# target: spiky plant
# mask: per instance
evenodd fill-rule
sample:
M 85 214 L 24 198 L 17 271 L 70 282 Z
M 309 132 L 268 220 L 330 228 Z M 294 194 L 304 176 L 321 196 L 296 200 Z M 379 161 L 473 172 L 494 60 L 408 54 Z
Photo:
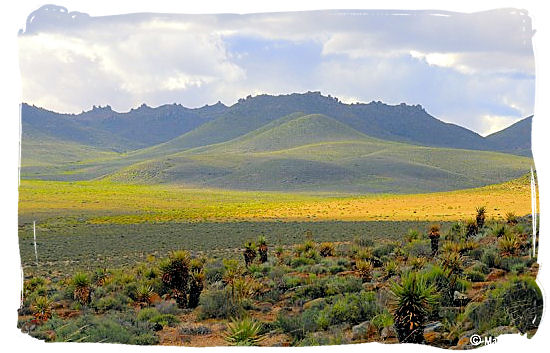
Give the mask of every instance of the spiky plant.
M 328 242 L 324 242 L 320 244 L 319 248 L 319 252 L 322 257 L 327 257 L 336 255 L 335 254 L 335 248 L 333 243 Z
M 163 284 L 168 288 L 180 307 L 185 308 L 187 305 L 187 299 L 188 283 L 190 272 L 190 255 L 187 251 L 179 250 L 171 253 L 168 259 L 161 263 L 162 279 Z
M 204 284 L 205 276 L 204 272 L 202 270 L 198 271 L 192 271 L 191 274 L 189 284 L 189 293 L 188 308 L 196 308 L 198 305 L 200 300 L 200 296 L 204 288 Z
M 153 289 L 150 285 L 144 284 L 140 284 L 136 289 L 135 294 L 136 298 L 136 302 L 148 305 L 151 304 L 151 300 L 154 294 Z
M 262 235 L 263 236 L 259 236 L 257 241 L 258 247 L 259 259 L 260 263 L 264 263 L 268 261 L 268 248 L 266 238 Z
M 367 247 L 359 247 L 354 249 L 353 248 L 354 255 L 353 253 L 353 258 L 358 261 L 361 260 L 365 261 L 372 260 L 374 256 L 373 253 L 372 249 Z
M 413 270 L 417 271 L 423 269 L 426 264 L 426 258 L 422 257 L 411 257 L 409 261 L 410 264 Z
M 513 233 L 511 233 L 504 236 L 500 239 L 498 244 L 499 248 L 500 251 L 503 256 L 512 256 L 517 254 L 521 246 L 521 243 L 518 237 L 518 236 Z
M 399 265 L 394 261 L 389 261 L 384 264 L 384 271 L 386 279 L 388 279 L 398 274 L 399 272 Z
M 466 238 L 469 238 L 475 236 L 478 232 L 479 229 L 476 220 L 468 220 L 466 223 L 465 227 L 466 229 Z
M 265 337 L 265 335 L 261 334 L 262 327 L 261 323 L 249 317 L 238 319 L 232 319 L 227 325 L 226 333 L 224 335 L 225 341 L 234 346 L 257 346 Z
M 491 230 L 491 234 L 495 237 L 500 238 L 508 234 L 509 232 L 509 230 L 506 224 L 495 224 Z
M 52 314 L 52 301 L 45 296 L 36 297 L 31 306 L 31 310 L 36 320 L 40 323 L 46 322 L 51 318 Z
M 87 274 L 82 272 L 78 272 L 73 276 L 72 280 L 72 284 L 74 289 L 73 294 L 74 299 L 79 301 L 82 304 L 86 304 L 90 301 L 91 287 L 91 282 Z
M 239 264 L 236 260 L 224 260 L 224 264 L 225 270 L 223 276 L 223 282 L 230 288 L 231 292 L 231 297 L 233 301 L 236 297 L 235 288 L 235 281 L 239 278 L 243 276 L 244 270 Z
M 371 261 L 358 260 L 360 261 L 357 261 L 355 267 L 363 282 L 370 282 L 373 277 L 373 273 L 374 267 Z
M 394 283 L 391 288 L 394 298 L 393 309 L 394 325 L 400 342 L 417 343 L 422 343 L 424 339 L 423 334 L 424 327 L 429 314 L 437 303 L 438 298 L 436 288 L 432 285 L 428 285 L 425 279 L 415 272 L 410 272 L 402 278 L 401 284 Z
M 478 230 L 482 229 L 484 227 L 486 216 L 486 206 L 476 207 L 476 223 Z
M 440 230 L 441 228 L 439 224 L 432 224 L 429 229 L 428 236 L 431 241 L 431 246 L 432 256 L 435 256 L 437 253 L 439 248 Z
M 420 239 L 420 234 L 418 230 L 414 229 L 409 229 L 406 235 L 405 236 L 405 240 L 408 242 L 413 242 L 411 241 L 416 240 Z
M 253 242 L 249 241 L 244 244 L 243 257 L 244 255 L 245 265 L 248 268 L 250 264 L 252 264 L 257 255 L 256 245 Z
M 511 225 L 512 226 L 516 225 L 518 222 L 518 218 L 513 212 L 510 212 L 506 213 L 505 217 L 507 224 Z
M 460 252 L 456 251 L 446 252 L 444 256 L 441 263 L 443 270 L 447 272 L 450 280 L 450 284 L 453 289 L 458 278 L 463 272 L 464 260 Z
M 98 268 L 94 273 L 93 278 L 94 282 L 96 285 L 97 286 L 103 286 L 103 284 L 104 284 L 108 274 L 107 270 L 104 268 Z

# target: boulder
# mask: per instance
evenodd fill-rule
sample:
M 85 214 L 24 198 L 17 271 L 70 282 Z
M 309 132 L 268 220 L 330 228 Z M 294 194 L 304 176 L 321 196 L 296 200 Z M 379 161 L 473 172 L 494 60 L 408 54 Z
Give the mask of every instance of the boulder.
M 444 331 L 444 327 L 442 323 L 439 321 L 435 321 L 437 322 L 433 322 L 426 325 L 424 329 L 424 334 L 431 332 L 436 332 L 440 333 Z
M 353 340 L 364 339 L 372 339 L 378 336 L 378 328 L 373 324 L 369 321 L 366 321 L 352 327 L 352 338 Z
M 454 291 L 453 298 L 454 301 L 457 305 L 462 306 L 466 305 L 470 300 L 470 298 L 465 294 L 458 291 Z
M 381 332 L 381 339 L 385 341 L 388 340 L 398 339 L 397 338 L 397 334 L 393 325 L 392 326 L 384 327 Z

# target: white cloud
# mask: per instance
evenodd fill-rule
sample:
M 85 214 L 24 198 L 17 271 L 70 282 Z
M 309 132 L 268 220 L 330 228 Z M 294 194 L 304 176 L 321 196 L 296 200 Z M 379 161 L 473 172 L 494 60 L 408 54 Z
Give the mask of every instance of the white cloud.
M 442 17 L 419 12 L 404 16 L 391 12 L 329 11 L 246 15 L 151 15 L 143 14 L 96 18 L 80 15 L 75 18 L 66 11 L 56 12 L 50 8 L 48 14 L 34 13 L 35 18 L 20 37 L 20 63 L 23 79 L 23 97 L 25 101 L 60 111 L 78 112 L 98 104 L 109 104 L 116 110 L 127 110 L 144 102 L 153 105 L 176 102 L 192 107 L 220 101 L 229 104 L 246 95 L 263 93 L 274 94 L 319 90 L 348 102 L 379 100 L 392 104 L 400 103 L 421 104 L 434 116 L 484 133 L 515 118 L 531 115 L 534 102 L 534 70 L 530 19 L 522 13 L 511 14 L 508 9 L 467 15 L 449 13 Z
M 486 115 L 482 115 L 482 122 L 484 126 L 484 130 L 481 133 L 482 136 L 486 136 L 499 131 L 511 125 L 520 120 L 514 116 L 504 116 Z

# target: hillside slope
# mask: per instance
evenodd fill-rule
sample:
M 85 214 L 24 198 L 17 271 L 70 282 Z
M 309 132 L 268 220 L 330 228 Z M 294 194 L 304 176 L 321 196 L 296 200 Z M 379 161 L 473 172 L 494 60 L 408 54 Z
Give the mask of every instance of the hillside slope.
M 322 115 L 303 115 L 298 114 L 273 121 L 268 128 L 264 127 L 230 141 L 191 149 L 140 162 L 118 171 L 107 178 L 113 181 L 136 183 L 172 183 L 206 187 L 251 190 L 335 191 L 357 193 L 394 192 L 403 193 L 451 190 L 497 183 L 521 176 L 530 169 L 532 160 L 528 158 L 493 152 L 427 147 L 380 140 L 369 137 L 329 117 Z
M 530 116 L 519 121 L 505 129 L 487 136 L 486 138 L 491 144 L 495 148 L 499 150 L 519 155 L 530 156 L 532 155 L 531 148 L 532 116 Z

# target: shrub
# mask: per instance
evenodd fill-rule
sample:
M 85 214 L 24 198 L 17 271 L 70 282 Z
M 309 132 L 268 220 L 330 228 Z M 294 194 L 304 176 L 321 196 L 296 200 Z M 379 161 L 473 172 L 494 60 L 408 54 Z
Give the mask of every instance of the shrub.
M 298 288 L 295 292 L 294 297 L 305 301 L 348 292 L 358 292 L 362 290 L 362 283 L 361 279 L 355 277 L 347 276 L 345 277 L 326 277 L 304 286 Z
M 499 326 L 514 326 L 523 333 L 535 328 L 539 325 L 542 314 L 542 305 L 543 303 L 542 294 L 535 281 L 530 278 L 526 278 L 516 277 L 492 290 L 484 301 L 480 303 L 474 302 L 470 303 L 466 308 L 465 313 L 465 317 L 471 321 L 478 332 L 484 332 Z
M 204 293 L 200 298 L 200 310 L 198 315 L 199 319 L 216 318 L 224 318 L 237 317 L 244 311 L 241 303 L 237 302 L 231 298 L 231 294 L 225 289 L 223 290 L 211 290 Z
M 486 276 L 482 273 L 478 271 L 474 270 L 466 270 L 464 274 L 467 279 L 472 282 L 484 282 L 486 278 Z
M 373 317 L 371 321 L 378 329 L 379 331 L 384 328 L 392 326 L 394 323 L 393 317 L 389 311 L 385 309 L 381 312 L 381 313 Z
M 458 241 L 464 238 L 464 226 L 461 222 L 457 222 L 453 224 L 452 224 L 445 236 L 445 240 L 448 241 L 452 242 L 454 241 Z
M 482 255 L 481 260 L 487 267 L 492 268 L 496 267 L 499 262 L 499 256 L 497 252 L 494 248 L 488 248 L 486 249 L 485 249 Z
M 371 237 L 363 235 L 364 236 L 359 236 L 354 238 L 354 243 L 360 247 L 372 247 L 374 244 L 374 242 Z
M 376 301 L 376 296 L 374 292 L 366 292 L 362 291 L 358 293 L 347 293 L 343 295 L 339 295 L 328 300 L 327 304 L 319 313 L 317 317 L 317 323 L 320 328 L 325 330 L 330 326 L 343 323 L 356 324 L 371 319 L 379 313 L 380 309 Z
M 98 342 L 111 343 L 134 344 L 158 344 L 158 338 L 153 331 L 153 323 L 135 321 L 135 316 L 129 313 L 112 313 L 112 314 L 101 316 L 83 315 L 75 319 L 65 321 L 54 317 L 45 324 L 41 326 L 39 330 L 32 331 L 31 334 L 41 338 L 54 337 L 55 341 L 62 342 Z M 48 334 L 46 337 L 45 333 L 51 333 L 52 332 L 56 333 L 54 335 Z
M 431 248 L 430 241 L 427 239 L 423 240 L 414 240 L 407 244 L 405 246 L 403 250 L 408 256 L 415 257 L 427 257 L 431 255 Z
M 222 260 L 215 260 L 217 261 L 207 262 L 204 266 L 205 278 L 207 282 L 207 283 L 212 284 L 216 282 L 222 281 L 225 270 L 224 264 L 223 264 Z
M 263 329 L 261 323 L 249 317 L 246 317 L 241 319 L 232 319 L 227 325 L 227 329 L 224 338 L 229 344 L 236 346 L 255 346 L 266 337 L 259 332 Z
M 395 243 L 388 243 L 377 246 L 373 250 L 373 255 L 376 257 L 380 258 L 384 256 L 386 256 L 392 253 L 397 246 Z

